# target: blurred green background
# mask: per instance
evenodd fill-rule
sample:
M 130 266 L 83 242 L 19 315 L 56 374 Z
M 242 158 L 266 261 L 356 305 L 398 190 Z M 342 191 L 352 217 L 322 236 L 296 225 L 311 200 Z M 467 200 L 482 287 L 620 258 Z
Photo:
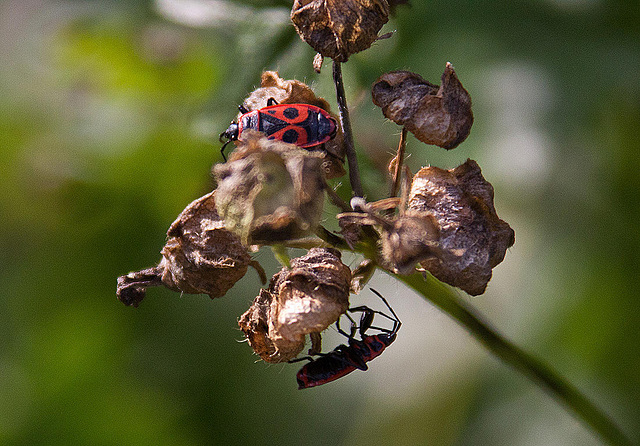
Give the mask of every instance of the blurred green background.
M 312 71 L 313 51 L 297 37 L 288 21 L 289 1 L 160 0 L 148 1 L 1 0 L 0 11 L 0 445 L 237 445 L 598 445 L 600 441 L 540 389 L 495 359 L 449 318 L 387 276 L 376 276 L 371 283 L 388 297 L 404 324 L 396 343 L 364 373 L 359 372 L 316 390 L 296 391 L 296 366 L 259 364 L 237 328 L 237 318 L 248 308 L 260 285 L 253 270 L 223 298 L 215 300 L 154 289 L 136 310 L 115 299 L 116 276 L 157 264 L 169 224 L 188 203 L 211 189 L 210 167 L 220 160 L 217 136 L 236 115 L 236 105 L 257 85 L 262 69 L 277 69 L 283 77 L 306 81 L 336 106 L 328 63 L 320 76 Z M 409 139 L 410 167 L 414 172 L 428 163 L 449 169 L 473 157 L 495 187 L 497 213 L 516 230 L 516 243 L 495 272 L 486 294 L 469 300 L 506 336 L 549 363 L 609 413 L 636 442 L 640 439 L 640 314 L 637 309 L 640 272 L 640 4 L 636 0 L 412 1 L 412 7 L 401 7 L 383 30 L 396 34 L 353 57 L 343 68 L 366 189 L 371 199 L 382 198 L 385 166 L 397 144 L 399 129 L 370 102 L 369 85 L 386 70 L 409 69 L 436 83 L 449 60 L 474 100 L 475 125 L 467 141 L 450 153 Z M 268 249 L 255 255 L 271 275 L 278 269 Z M 329 349 L 343 341 L 330 329 L 323 344 Z M 366 292 L 353 303 L 376 303 Z M 327 225 L 334 210 L 326 207 Z

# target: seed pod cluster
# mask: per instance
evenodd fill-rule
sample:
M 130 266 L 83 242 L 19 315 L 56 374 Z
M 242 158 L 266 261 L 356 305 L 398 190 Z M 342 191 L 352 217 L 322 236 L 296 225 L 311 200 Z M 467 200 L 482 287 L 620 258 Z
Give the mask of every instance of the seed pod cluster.
M 215 191 L 191 202 L 173 223 L 167 232 L 168 240 L 162 251 L 162 259 L 157 267 L 147 269 L 122 276 L 118 279 L 117 296 L 125 305 L 138 306 L 145 296 L 147 287 L 163 285 L 171 290 L 192 294 L 207 294 L 212 298 L 221 297 L 239 280 L 246 274 L 249 264 L 256 269 L 265 283 L 266 278 L 260 265 L 252 260 L 245 247 L 237 236 L 225 229 L 225 223 L 217 213 L 214 200 L 216 193 Z
M 351 270 L 341 262 L 341 253 L 335 249 L 321 248 L 313 248 L 304 256 L 291 260 L 291 268 L 284 268 L 272 278 L 268 290 L 262 290 L 250 309 L 240 317 L 239 324 L 255 352 L 266 362 L 282 362 L 294 358 L 303 348 L 306 335 L 319 334 L 338 319 L 348 309 L 351 278 Z
M 492 185 L 485 180 L 477 163 L 471 159 L 452 170 L 445 170 L 435 167 L 424 167 L 414 177 L 409 197 L 408 210 L 415 212 L 429 213 L 434 217 L 440 232 L 439 243 L 443 250 L 454 255 L 439 257 L 423 260 L 420 265 L 444 282 L 460 288 L 472 295 L 483 294 L 492 275 L 492 269 L 503 260 L 507 249 L 513 245 L 515 240 L 515 233 L 506 222 L 498 218 L 493 202 L 494 194 Z
M 471 98 L 460 82 L 451 64 L 447 63 L 440 86 L 434 85 L 423 79 L 420 75 L 406 71 L 395 71 L 384 74 L 375 82 L 372 88 L 373 103 L 382 108 L 384 116 L 398 124 L 404 126 L 421 141 L 427 144 L 433 144 L 446 149 L 453 149 L 466 139 L 473 123 L 473 115 L 471 109 Z
M 367 49 L 377 40 L 379 31 L 388 20 L 389 14 L 389 5 L 387 0 L 295 0 L 291 14 L 291 19 L 300 37 L 322 56 L 331 58 L 339 62 L 346 62 L 350 55 Z
M 324 183 L 322 167 L 323 159 L 322 155 L 309 152 L 294 145 L 275 140 L 269 140 L 259 132 L 247 130 L 243 132 L 240 144 L 227 163 L 215 165 L 214 171 L 218 184 L 215 200 L 217 209 L 225 220 L 227 229 L 239 235 L 245 244 L 271 244 L 303 237 L 313 232 L 318 224 L 324 203 Z
M 279 77 L 278 73 L 273 71 L 264 71 L 261 77 L 261 86 L 255 90 L 244 100 L 243 105 L 249 110 L 257 110 L 267 106 L 269 99 L 273 99 L 280 104 L 294 104 L 298 103 L 314 105 L 326 111 L 339 123 L 338 117 L 331 112 L 329 104 L 325 99 L 317 97 L 311 88 L 304 83 L 296 80 L 286 80 Z M 329 142 L 305 150 L 325 154 L 322 167 L 327 179 L 339 177 L 345 174 L 344 166 L 345 151 L 342 131 L 339 127 L 336 135 Z
M 179 292 L 208 294 L 211 298 L 223 296 L 253 266 L 266 284 L 265 271 L 248 254 L 260 245 L 310 247 L 306 254 L 290 261 L 280 250 L 282 264 L 289 264 L 273 276 L 267 289 L 261 289 L 248 310 L 237 321 L 253 351 L 265 362 L 278 363 L 294 359 L 303 351 L 308 335 L 311 340 L 310 356 L 321 352 L 321 333 L 348 311 L 350 292 L 359 293 L 379 266 L 395 274 L 412 274 L 417 270 L 428 271 L 440 280 L 474 295 L 484 293 L 494 267 L 503 260 L 507 249 L 514 244 L 515 233 L 495 212 L 492 186 L 483 177 L 479 166 L 472 159 L 451 171 L 427 166 L 413 176 L 403 163 L 409 130 L 422 142 L 452 150 L 467 138 L 473 123 L 470 96 L 459 81 L 453 68 L 448 62 L 438 87 L 412 72 L 394 71 L 382 75 L 372 86 L 373 102 L 382 109 L 384 116 L 404 127 L 397 154 L 389 167 L 393 185 L 388 198 L 367 204 L 361 189 L 340 66 L 353 54 L 368 48 L 376 41 L 392 10 L 409 0 L 294 0 L 291 17 L 298 34 L 318 52 L 313 67 L 319 73 L 324 56 L 334 59 L 334 75 L 341 118 L 301 104 L 311 104 L 331 114 L 329 104 L 303 82 L 281 79 L 276 71 L 263 72 L 260 86 L 243 101 L 243 120 L 230 126 L 220 137 L 237 142 L 228 162 L 214 166 L 217 189 L 191 203 L 171 225 L 159 265 L 118 277 L 117 297 L 126 305 L 137 306 L 144 299 L 148 286 L 163 286 Z M 350 340 L 313 363 L 318 374 L 305 375 L 312 367 L 307 365 L 298 373 L 318 386 L 365 365 L 395 339 L 396 327 L 392 332 L 373 324 L 373 315 L 381 313 L 363 306 L 350 309 L 362 313 L 359 342 L 354 336 L 358 328 L 354 321 L 351 337 L 345 330 L 338 330 Z M 349 205 L 327 185 L 326 179 L 344 175 L 345 140 L 349 148 L 350 180 L 355 196 Z M 343 239 L 320 226 L 326 189 L 334 205 L 346 211 L 337 216 Z M 344 246 L 344 242 L 366 258 L 353 273 L 342 261 L 338 249 L 317 246 Z M 310 137 L 305 140 L 280 136 L 293 131 Z M 278 104 L 299 104 L 263 110 L 274 102 Z M 309 149 L 286 143 L 276 138 L 299 142 Z M 367 329 L 380 330 L 380 335 L 365 336 Z

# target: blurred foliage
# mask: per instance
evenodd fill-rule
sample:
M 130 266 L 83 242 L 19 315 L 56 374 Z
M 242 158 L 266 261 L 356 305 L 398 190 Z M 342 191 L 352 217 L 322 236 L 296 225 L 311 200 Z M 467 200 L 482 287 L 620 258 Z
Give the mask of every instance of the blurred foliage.
M 134 311 L 115 300 L 115 277 L 157 263 L 167 228 L 184 206 L 213 187 L 209 167 L 220 160 L 217 136 L 235 116 L 236 106 L 258 82 L 262 69 L 278 69 L 283 77 L 305 80 L 331 101 L 335 99 L 327 62 L 321 76 L 311 70 L 313 51 L 300 41 L 287 21 L 289 1 L 184 2 L 175 0 L 117 2 L 6 0 L 0 6 L 0 151 L 2 158 L 0 260 L 0 443 L 8 445 L 237 444 L 415 444 L 436 445 L 599 444 L 594 437 L 529 382 L 501 365 L 424 302 L 383 278 L 375 279 L 405 323 L 394 346 L 364 372 L 308 392 L 295 391 L 295 366 L 256 364 L 235 323 L 257 293 L 259 281 L 252 271 L 224 298 L 211 302 L 205 296 L 182 296 L 158 288 Z M 640 378 L 638 290 L 640 239 L 639 167 L 640 89 L 640 8 L 636 1 L 554 0 L 454 2 L 414 0 L 412 7 L 402 7 L 382 32 L 395 31 L 394 36 L 351 58 L 344 68 L 356 139 L 361 153 L 364 185 L 371 198 L 383 197 L 386 165 L 400 133 L 371 103 L 368 88 L 383 71 L 409 69 L 436 83 L 449 60 L 473 98 L 476 123 L 469 139 L 452 153 L 409 140 L 411 170 L 429 163 L 448 168 L 474 157 L 495 187 L 497 212 L 516 229 L 516 244 L 496 272 L 487 294 L 472 300 L 506 335 L 552 364 L 609 412 L 636 441 L 640 438 Z M 255 256 L 271 274 L 278 269 L 267 249 Z M 339 341 L 328 333 L 326 350 Z M 464 346 L 449 341 L 460 335 Z

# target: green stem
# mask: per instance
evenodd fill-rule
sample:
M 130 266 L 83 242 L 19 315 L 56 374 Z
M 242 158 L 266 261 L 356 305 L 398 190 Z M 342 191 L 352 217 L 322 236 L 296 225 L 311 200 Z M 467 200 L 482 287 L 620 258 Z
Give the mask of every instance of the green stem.
M 349 168 L 349 178 L 353 194 L 358 197 L 363 197 L 364 195 L 360 177 L 353 136 L 351 125 L 342 75 L 341 63 L 334 60 L 333 65 L 333 78 L 336 89 L 337 99 L 344 140 L 346 155 Z
M 431 277 L 425 278 L 420 274 L 414 274 L 409 276 L 394 276 L 406 284 L 442 310 L 464 327 L 481 343 L 499 358 L 534 381 L 538 385 L 546 389 L 550 394 L 567 407 L 584 423 L 611 445 L 631 445 L 631 442 L 613 422 L 609 417 L 600 410 L 577 389 L 546 364 L 521 349 L 502 336 L 486 322 L 482 318 L 473 307 L 458 297 L 442 284 Z

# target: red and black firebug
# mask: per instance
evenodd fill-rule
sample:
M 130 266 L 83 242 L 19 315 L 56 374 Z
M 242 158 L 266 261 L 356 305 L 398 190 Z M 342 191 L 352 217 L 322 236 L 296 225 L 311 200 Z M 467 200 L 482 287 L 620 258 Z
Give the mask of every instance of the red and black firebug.
M 242 114 L 237 122 L 231 123 L 227 130 L 220 135 L 220 141 L 225 143 L 220 150 L 224 158 L 224 150 L 227 144 L 238 139 L 244 130 L 249 129 L 260 131 L 265 134 L 268 139 L 275 139 L 304 148 L 308 148 L 322 144 L 333 138 L 337 131 L 337 124 L 334 118 L 326 111 L 314 105 L 300 103 L 292 104 L 278 104 L 271 97 L 267 102 L 267 107 L 250 111 L 243 106 L 238 107 Z
M 353 321 L 350 335 L 341 329 L 338 322 L 336 324 L 337 330 L 348 339 L 348 344 L 340 344 L 332 352 L 316 354 L 320 357 L 316 359 L 309 356 L 289 361 L 290 363 L 305 360 L 310 361 L 297 372 L 298 389 L 314 387 L 334 381 L 356 370 L 366 371 L 368 367 L 366 363 L 374 359 L 381 354 L 390 344 L 394 342 L 401 323 L 399 319 L 384 297 L 375 290 L 370 290 L 380 297 L 391 312 L 393 317 L 379 311 L 362 306 L 349 309 L 350 312 L 363 312 L 358 330 L 361 340 L 355 339 L 356 329 L 355 322 L 347 315 Z M 372 326 L 375 314 L 381 315 L 394 322 L 391 330 Z M 371 328 L 378 329 L 381 333 L 374 335 L 367 335 L 366 331 Z

